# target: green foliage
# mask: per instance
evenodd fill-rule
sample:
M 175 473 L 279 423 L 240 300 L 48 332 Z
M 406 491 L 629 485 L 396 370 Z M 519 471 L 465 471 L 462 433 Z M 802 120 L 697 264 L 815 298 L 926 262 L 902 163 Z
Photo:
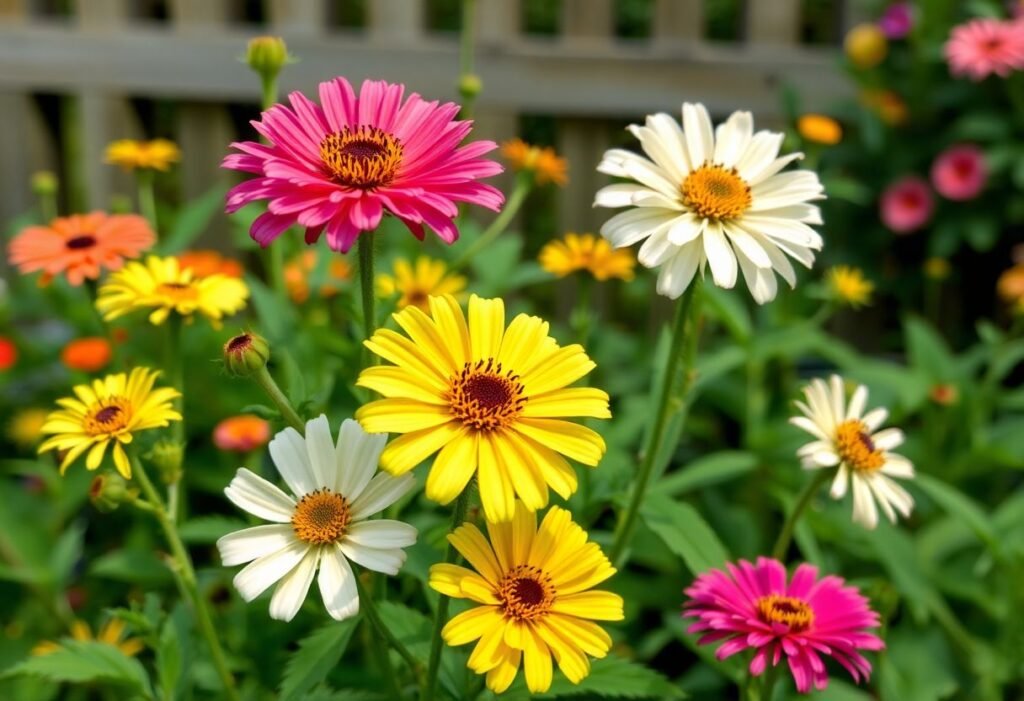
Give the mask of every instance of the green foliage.
M 96 682 L 122 689 L 128 699 L 140 698 L 147 699 L 153 698 L 148 676 L 140 662 L 124 654 L 115 647 L 104 643 L 66 639 L 61 641 L 60 648 L 47 654 L 28 658 L 3 672 L 3 677 L 22 675 L 31 675 L 58 682 L 80 683 L 85 682 Z
M 305 693 L 324 680 L 341 658 L 357 625 L 358 619 L 353 618 L 340 622 L 330 621 L 299 642 L 298 651 L 290 657 L 286 666 L 279 691 L 281 701 L 289 701 L 302 698 Z

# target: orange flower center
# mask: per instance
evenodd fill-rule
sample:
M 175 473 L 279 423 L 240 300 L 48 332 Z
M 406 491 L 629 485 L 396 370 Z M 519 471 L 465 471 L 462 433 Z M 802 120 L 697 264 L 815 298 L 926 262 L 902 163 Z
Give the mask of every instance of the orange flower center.
M 194 285 L 187 283 L 163 283 L 159 285 L 157 292 L 169 298 L 174 302 L 189 301 L 193 301 L 197 299 L 198 295 L 198 290 Z
M 801 599 L 793 597 L 772 594 L 760 598 L 756 603 L 757 612 L 762 621 L 769 624 L 780 623 L 788 626 L 791 632 L 803 632 L 812 626 L 815 618 L 813 610 L 808 603 Z
M 98 242 L 94 236 L 87 234 L 81 234 L 66 240 L 65 244 L 68 249 L 73 250 L 79 250 L 92 247 Z
M 519 381 L 519 376 L 510 371 L 503 373 L 501 364 L 490 358 L 476 363 L 466 363 L 461 373 L 452 379 L 448 397 L 452 414 L 466 425 L 476 430 L 489 431 L 507 427 L 519 416 L 527 400 L 523 395 L 524 387 Z
M 835 442 L 837 451 L 841 459 L 854 469 L 871 472 L 878 470 L 886 463 L 882 451 L 878 450 L 871 438 L 867 428 L 862 421 L 855 419 L 848 419 L 837 426 Z
M 127 399 L 120 397 L 110 397 L 91 407 L 83 422 L 85 433 L 91 436 L 117 433 L 127 427 L 128 423 L 131 418 L 131 406 Z
M 320 489 L 303 496 L 297 505 L 291 520 L 296 537 L 308 543 L 320 545 L 336 542 L 342 538 L 351 519 L 348 500 L 343 496 L 328 489 Z
M 720 220 L 729 220 L 740 216 L 749 208 L 752 202 L 750 186 L 740 177 L 735 169 L 727 169 L 723 166 L 706 163 L 688 175 L 682 184 L 681 191 L 684 204 L 698 216 L 705 219 Z
M 323 165 L 336 183 L 362 189 L 369 189 L 389 185 L 395 178 L 401 164 L 403 149 L 397 138 L 375 127 L 359 126 L 354 130 L 344 126 L 341 131 L 327 135 L 320 144 L 320 154 Z
M 530 620 L 548 614 L 555 599 L 556 593 L 550 576 L 537 567 L 526 565 L 519 565 L 508 572 L 499 583 L 497 593 L 503 612 L 506 617 L 518 620 Z

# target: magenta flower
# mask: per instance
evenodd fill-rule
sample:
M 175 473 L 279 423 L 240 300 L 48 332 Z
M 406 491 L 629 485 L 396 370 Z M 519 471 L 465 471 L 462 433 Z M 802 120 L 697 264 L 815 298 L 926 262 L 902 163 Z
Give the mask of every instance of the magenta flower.
M 343 77 L 319 85 L 320 106 L 296 91 L 289 96 L 290 107 L 278 103 L 251 124 L 270 144 L 247 141 L 231 144 L 238 152 L 226 157 L 221 166 L 258 175 L 232 188 L 226 200 L 229 214 L 256 200 L 268 200 L 268 211 L 256 219 L 249 234 L 264 247 L 295 223 L 306 228 L 305 241 L 314 244 L 325 231 L 330 248 L 347 253 L 361 232 L 375 230 L 386 212 L 400 219 L 418 239 L 424 239 L 424 224 L 450 245 L 460 235 L 453 221 L 458 212 L 457 202 L 473 203 L 498 211 L 505 200 L 499 190 L 477 180 L 502 172 L 500 164 L 480 157 L 497 147 L 493 141 L 476 141 L 461 145 L 473 123 L 455 120 L 459 105 L 426 101 L 413 92 L 403 103 L 404 85 L 365 80 L 358 95 Z
M 880 201 L 880 217 L 885 226 L 899 234 L 907 234 L 927 224 L 934 210 L 934 199 L 926 181 L 916 176 L 907 176 L 888 186 L 882 194 Z
M 952 75 L 967 75 L 974 81 L 980 81 L 993 73 L 1005 79 L 1012 71 L 1024 69 L 1024 21 L 1005 21 L 989 18 L 981 18 L 954 27 L 944 49 Z
M 890 3 L 879 19 L 878 26 L 886 37 L 891 40 L 903 39 L 911 32 L 913 25 L 913 9 L 911 3 L 906 1 Z
M 878 650 L 884 647 L 882 640 L 866 630 L 880 626 L 879 615 L 871 610 L 865 597 L 838 577 L 829 575 L 819 580 L 817 568 L 808 564 L 799 565 L 788 584 L 785 567 L 777 560 L 761 557 L 755 565 L 742 559 L 737 565 L 728 563 L 728 573 L 715 569 L 700 575 L 686 592 L 690 599 L 684 606 L 683 617 L 698 619 L 688 629 L 689 633 L 704 632 L 697 644 L 726 641 L 715 653 L 719 661 L 749 648 L 755 651 L 749 666 L 751 675 L 760 676 L 770 663 L 775 668 L 785 656 L 799 693 L 827 688 L 828 676 L 822 656 L 831 657 L 848 671 L 856 682 L 870 678 L 871 664 L 857 650 Z
M 963 144 L 951 147 L 937 156 L 932 166 L 931 173 L 932 184 L 937 192 L 949 200 L 964 201 L 973 199 L 980 193 L 986 184 L 988 173 L 983 151 L 975 145 Z

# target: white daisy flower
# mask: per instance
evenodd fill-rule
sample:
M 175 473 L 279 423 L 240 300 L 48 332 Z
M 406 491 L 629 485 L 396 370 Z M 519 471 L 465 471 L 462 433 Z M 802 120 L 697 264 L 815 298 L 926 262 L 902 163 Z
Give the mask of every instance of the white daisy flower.
M 292 427 L 278 433 L 269 445 L 272 460 L 294 497 L 245 468 L 240 468 L 224 493 L 238 507 L 273 524 L 244 529 L 221 537 L 217 543 L 225 567 L 249 562 L 234 578 L 234 584 L 244 599 L 250 602 L 276 583 L 270 606 L 270 617 L 287 621 L 295 616 L 306 597 L 317 568 L 320 593 L 328 613 L 339 621 L 359 613 L 359 599 L 350 560 L 368 569 L 394 576 L 405 562 L 406 554 L 402 549 L 415 543 L 418 531 L 410 524 L 388 519 L 366 520 L 396 502 L 415 482 L 410 473 L 397 477 L 376 471 L 387 434 L 367 434 L 355 420 L 344 420 L 335 445 L 327 418 L 323 415 L 307 423 L 305 439 Z
M 891 478 L 909 479 L 914 477 L 914 468 L 907 458 L 889 451 L 903 444 L 904 435 L 898 428 L 877 431 L 889 414 L 885 408 L 876 408 L 864 414 L 868 396 L 868 389 L 862 385 L 857 386 L 847 406 L 843 380 L 834 374 L 828 386 L 822 379 L 817 379 L 803 389 L 807 402 L 795 402 L 804 416 L 791 417 L 789 422 L 815 436 L 816 440 L 801 447 L 797 452 L 805 469 L 819 469 L 839 466 L 829 492 L 834 499 L 841 499 L 850 488 L 853 495 L 853 521 L 869 529 L 875 528 L 878 521 L 876 502 L 890 521 L 895 523 L 897 511 L 905 518 L 910 515 L 914 503 L 910 494 Z
M 808 224 L 822 224 L 819 208 L 807 203 L 825 197 L 816 172 L 802 170 L 779 173 L 789 163 L 803 156 L 800 152 L 778 157 L 784 134 L 765 131 L 754 133 L 751 113 L 735 112 L 713 132 L 711 120 L 704 105 L 685 103 L 682 108 L 682 126 L 666 113 L 647 116 L 646 126 L 629 126 L 649 158 L 619 148 L 607 151 L 598 167 L 599 172 L 635 181 L 607 186 L 596 192 L 595 206 L 632 208 L 611 218 L 600 231 L 615 247 L 625 247 L 644 240 L 637 257 L 646 268 L 659 268 L 658 293 L 677 299 L 688 286 L 697 272 L 709 264 L 716 286 L 733 288 L 740 270 L 755 300 L 762 304 L 774 298 L 777 290 L 776 271 L 793 287 L 797 278 L 787 255 L 810 268 L 824 241 Z

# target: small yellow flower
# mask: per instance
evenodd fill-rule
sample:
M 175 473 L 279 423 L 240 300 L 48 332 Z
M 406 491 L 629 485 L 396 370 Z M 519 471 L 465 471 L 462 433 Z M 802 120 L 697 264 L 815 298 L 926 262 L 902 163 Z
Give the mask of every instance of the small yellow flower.
M 542 268 L 558 277 L 564 277 L 578 270 L 588 270 L 597 280 L 604 281 L 614 277 L 628 281 L 633 279 L 636 260 L 633 253 L 627 248 L 613 249 L 609 242 L 590 233 L 578 234 L 569 232 L 565 235 L 564 240 L 554 240 L 545 245 L 539 255 L 539 262 Z
M 138 309 L 150 309 L 149 322 L 159 325 L 173 312 L 189 319 L 197 312 L 208 318 L 215 327 L 219 328 L 222 318 L 244 308 L 249 292 L 245 282 L 219 273 L 197 278 L 192 268 L 182 269 L 178 258 L 149 256 L 144 263 L 132 262 L 110 276 L 107 282 L 100 287 L 96 306 L 108 322 Z
M 46 410 L 38 408 L 26 408 L 15 414 L 7 425 L 6 436 L 16 445 L 24 449 L 29 449 L 38 444 L 40 437 L 40 430 L 45 423 L 48 415 Z
M 885 35 L 876 24 L 868 23 L 863 23 L 852 28 L 847 34 L 844 41 L 844 47 L 847 55 L 851 62 L 859 68 L 866 69 L 875 67 L 885 59 L 888 51 L 888 45 Z
M 179 162 L 181 154 L 177 144 L 166 139 L 157 139 L 149 141 L 123 139 L 110 143 L 106 149 L 105 162 L 119 166 L 128 171 L 139 169 L 151 169 L 163 171 L 167 171 L 172 163 Z
M 804 114 L 797 120 L 797 129 L 801 137 L 807 141 L 827 145 L 836 145 L 842 140 L 842 128 L 838 121 L 825 115 L 817 114 Z
M 466 287 L 466 278 L 456 274 L 448 274 L 447 267 L 443 261 L 420 255 L 412 266 L 405 258 L 397 258 L 393 264 L 393 275 L 385 274 L 378 275 L 375 282 L 377 296 L 385 298 L 401 293 L 396 307 L 403 309 L 408 306 L 414 306 L 429 314 L 430 309 L 428 301 L 430 296 L 459 295 Z
M 997 290 L 1001 299 L 1012 306 L 1014 313 L 1024 314 L 1024 263 L 1020 263 L 1002 273 L 997 281 Z
M 833 298 L 842 303 L 855 308 L 871 304 L 871 296 L 874 289 L 873 283 L 865 278 L 861 270 L 853 267 L 840 265 L 830 269 L 827 275 L 827 280 L 830 292 Z
M 529 171 L 533 173 L 537 184 L 542 185 L 552 182 L 559 186 L 567 185 L 568 179 L 567 172 L 568 168 L 566 160 L 558 156 L 553 148 L 533 146 L 518 138 L 506 142 L 502 145 L 501 152 L 512 168 L 518 171 Z
M 604 658 L 613 643 L 605 630 L 593 621 L 617 621 L 623 619 L 623 597 L 611 592 L 591 589 L 617 572 L 596 543 L 588 542 L 588 533 L 572 521 L 570 513 L 556 506 L 550 509 L 538 528 L 535 515 L 517 500 L 514 519 L 504 524 L 487 523 L 490 543 L 476 526 L 466 522 L 447 537 L 449 541 L 466 559 L 473 570 L 446 562 L 430 567 L 430 587 L 452 598 L 469 599 L 475 606 L 449 620 L 442 631 L 443 640 L 454 647 L 478 640 L 467 666 L 478 674 L 486 674 L 487 687 L 499 694 L 511 685 L 522 662 L 528 689 L 533 693 L 546 693 L 552 683 L 552 656 L 569 682 L 577 684 L 590 673 L 590 657 Z
M 923 269 L 925 276 L 933 280 L 941 281 L 947 279 L 951 273 L 951 266 L 948 260 L 938 257 L 930 257 L 924 262 Z
M 80 620 L 75 620 L 70 627 L 70 638 L 79 641 L 90 641 L 108 644 L 115 647 L 127 656 L 133 657 L 143 650 L 144 645 L 141 639 L 135 638 L 123 638 L 125 624 L 121 619 L 112 618 L 100 628 L 98 635 L 94 637 L 88 624 Z M 35 656 L 50 654 L 61 649 L 60 643 L 52 641 L 42 641 L 32 648 L 31 654 Z
M 95 380 L 90 384 L 77 385 L 73 389 L 75 396 L 56 400 L 61 409 L 50 413 L 40 431 L 45 434 L 54 434 L 39 447 L 39 453 L 55 450 L 63 452 L 60 468 L 62 474 L 87 449 L 86 469 L 95 470 L 100 466 L 108 445 L 112 444 L 112 454 L 117 471 L 128 480 L 131 476 L 131 466 L 123 446 L 132 442 L 135 432 L 166 426 L 172 421 L 181 421 L 181 415 L 172 407 L 172 401 L 182 395 L 175 389 L 166 387 L 154 389 L 154 383 L 160 373 L 146 368 L 134 368 L 129 375 L 122 373 Z

